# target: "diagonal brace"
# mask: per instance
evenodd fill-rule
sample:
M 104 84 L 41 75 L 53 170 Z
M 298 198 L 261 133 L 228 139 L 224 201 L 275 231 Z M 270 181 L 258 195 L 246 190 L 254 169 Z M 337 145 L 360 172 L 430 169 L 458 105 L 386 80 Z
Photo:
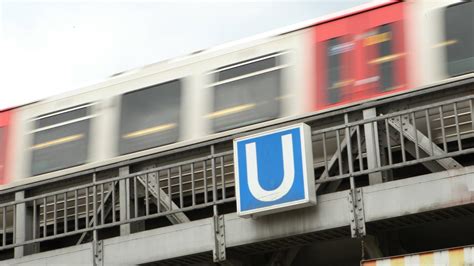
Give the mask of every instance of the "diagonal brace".
M 154 178 L 148 178 L 148 184 L 144 177 L 140 176 L 136 179 L 144 186 L 148 186 L 148 191 L 153 195 L 152 200 L 156 205 L 158 204 L 166 210 L 177 210 L 180 208 L 170 199 L 170 195 L 168 195 L 160 188 L 158 188 L 157 180 Z M 174 213 L 166 216 L 171 223 L 174 224 L 189 222 L 190 220 L 184 213 L 180 212 L 181 213 Z M 159 203 L 157 202 L 159 199 Z
M 336 166 L 339 159 L 338 151 L 336 149 L 336 151 L 331 158 L 328 163 L 328 168 L 323 171 L 323 172 L 317 180 L 324 180 L 328 178 L 329 176 L 329 172 L 334 168 L 332 167 Z M 356 131 L 356 127 L 352 127 L 349 134 L 350 138 L 349 139 L 346 135 L 344 138 L 341 142 L 340 146 L 341 158 L 342 158 L 347 147 L 348 142 L 352 144 L 350 140 L 354 135 Z M 343 181 L 341 180 L 337 180 L 335 181 L 334 182 L 336 187 Z M 322 184 L 319 183 L 315 185 L 315 191 L 319 190 L 318 189 Z M 353 162 L 349 162 L 347 163 L 351 163 Z
M 388 119 L 388 123 L 395 129 L 403 133 L 404 137 L 408 139 L 420 148 L 427 154 L 433 156 L 441 155 L 445 155 L 447 153 L 433 142 L 421 132 L 414 127 L 406 116 L 403 116 L 401 122 L 399 118 L 394 118 Z M 445 169 L 458 169 L 462 168 L 462 165 L 452 158 L 446 158 L 442 159 L 436 160 L 437 163 Z
M 110 202 L 112 203 L 108 204 L 112 199 L 111 195 L 114 190 L 116 195 L 117 193 L 118 195 L 118 190 L 112 189 L 112 185 L 113 186 L 115 187 L 118 183 L 118 181 L 116 181 L 111 184 L 109 189 L 105 195 L 104 198 L 104 202 L 102 203 L 104 207 L 104 217 L 107 217 L 110 213 L 112 209 L 112 204 L 115 204 L 115 202 Z M 76 245 L 78 245 L 82 243 L 89 232 L 85 232 L 81 234 L 81 236 L 77 242 Z M 97 208 L 97 215 L 94 217 L 98 218 L 102 213 L 102 208 Z M 92 227 L 94 224 L 94 219 L 90 219 L 89 221 L 89 225 L 87 226 Z

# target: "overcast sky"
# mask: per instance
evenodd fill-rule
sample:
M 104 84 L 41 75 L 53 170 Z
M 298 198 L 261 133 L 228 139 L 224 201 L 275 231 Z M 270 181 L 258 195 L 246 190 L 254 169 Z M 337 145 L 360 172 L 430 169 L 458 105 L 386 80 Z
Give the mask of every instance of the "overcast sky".
M 258 1 L 233 1 L 229 0 L 211 1 L 45 1 L 0 0 L 0 109 L 24 104 L 101 81 L 115 73 L 138 67 L 220 44 L 261 33 L 359 5 L 369 0 L 354 0 Z

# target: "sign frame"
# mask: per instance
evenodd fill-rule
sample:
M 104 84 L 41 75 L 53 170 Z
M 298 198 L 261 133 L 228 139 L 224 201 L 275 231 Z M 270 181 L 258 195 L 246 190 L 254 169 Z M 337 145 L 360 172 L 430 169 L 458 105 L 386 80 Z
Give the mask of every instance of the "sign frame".
M 233 140 L 234 158 L 234 168 L 237 210 L 238 215 L 245 218 L 262 216 L 263 215 L 297 209 L 309 206 L 314 206 L 316 203 L 316 195 L 314 177 L 313 158 L 311 134 L 311 127 L 304 123 L 300 123 L 279 128 L 253 134 L 237 138 Z M 240 142 L 277 133 L 294 129 L 298 129 L 300 138 L 302 172 L 304 195 L 303 199 L 296 200 L 263 207 L 256 208 L 249 210 L 241 210 L 241 178 L 239 172 L 239 151 L 238 146 Z

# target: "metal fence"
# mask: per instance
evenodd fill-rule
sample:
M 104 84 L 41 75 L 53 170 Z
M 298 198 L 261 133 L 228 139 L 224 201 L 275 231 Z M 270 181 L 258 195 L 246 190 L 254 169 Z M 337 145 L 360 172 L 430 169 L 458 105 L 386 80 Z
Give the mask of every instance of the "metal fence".
M 101 181 L 96 181 L 94 172 L 94 183 L 69 188 L 0 205 L 1 227 L 6 234 L 2 234 L 3 238 L 0 249 L 6 249 L 22 245 L 83 233 L 77 243 L 83 242 L 88 232 L 101 229 L 158 217 L 165 216 L 173 223 L 180 223 L 190 221 L 182 212 L 228 202 L 234 201 L 232 151 L 228 151 L 192 160 L 130 174 L 127 173 L 129 167 L 123 167 L 120 172 L 124 175 Z M 18 208 L 23 208 L 31 213 L 31 222 L 26 230 L 31 230 L 31 239 L 17 243 L 16 217 Z M 7 233 L 11 233 L 11 237 L 7 240 Z
M 19 198 L 12 202 L 0 204 L 0 227 L 2 231 L 0 250 L 41 242 L 67 236 L 81 234 L 77 243 L 82 243 L 95 236 L 98 230 L 165 216 L 172 224 L 190 221 L 184 212 L 235 201 L 233 163 L 233 150 L 216 153 L 211 145 L 211 154 L 191 160 L 158 167 L 134 173 L 129 173 L 129 166 L 121 167 L 118 176 L 104 180 L 97 180 L 94 172 L 92 184 L 77 186 L 23 199 Z M 350 122 L 350 114 L 345 114 L 345 123 L 333 127 L 312 131 L 315 165 L 323 170 L 315 182 L 317 186 L 329 182 L 339 182 L 343 179 L 350 178 L 353 189 L 355 177 L 363 175 L 383 174 L 394 169 L 417 164 L 422 164 L 432 171 L 462 167 L 453 157 L 474 152 L 472 145 L 474 129 L 473 95 L 456 99 L 356 121 Z
M 443 102 L 396 112 L 354 122 L 348 122 L 348 114 L 345 115 L 345 124 L 312 132 L 313 144 L 313 152 L 318 159 L 322 157 L 324 171 L 316 182 L 318 184 L 340 180 L 345 178 L 383 172 L 411 165 L 422 164 L 433 172 L 445 169 L 450 169 L 463 167 L 452 157 L 473 153 L 472 138 L 474 134 L 474 118 L 473 103 L 474 95 Z

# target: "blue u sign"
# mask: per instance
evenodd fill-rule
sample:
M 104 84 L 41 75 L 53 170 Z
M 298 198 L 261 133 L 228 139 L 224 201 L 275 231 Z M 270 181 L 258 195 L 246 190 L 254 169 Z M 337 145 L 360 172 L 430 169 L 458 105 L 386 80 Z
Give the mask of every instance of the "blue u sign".
M 234 140 L 234 156 L 238 215 L 246 217 L 253 215 L 260 215 L 293 209 L 316 204 L 316 198 L 314 184 L 313 159 L 311 140 L 311 131 L 309 126 L 305 124 L 296 125 L 240 138 Z

